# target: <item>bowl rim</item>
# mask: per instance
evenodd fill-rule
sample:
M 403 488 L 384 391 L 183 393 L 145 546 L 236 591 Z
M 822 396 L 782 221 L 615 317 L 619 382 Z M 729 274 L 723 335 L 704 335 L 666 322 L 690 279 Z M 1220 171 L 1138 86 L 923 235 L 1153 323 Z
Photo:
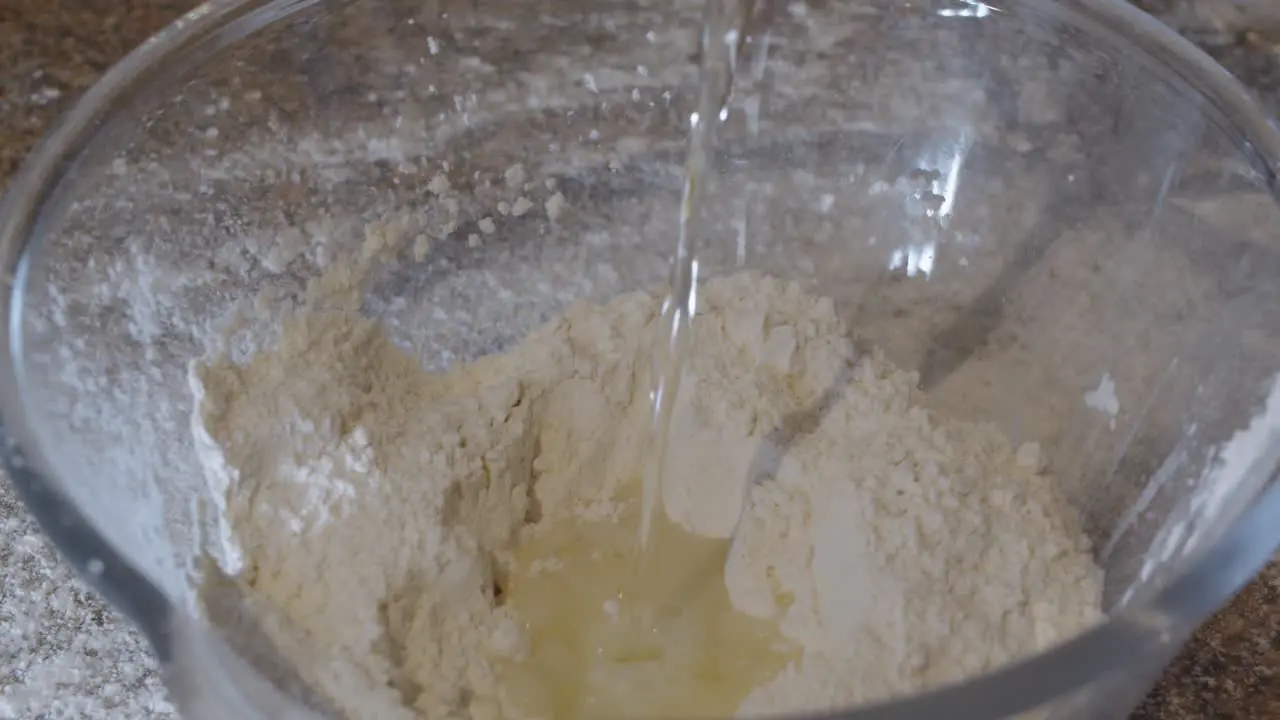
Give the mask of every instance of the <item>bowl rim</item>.
M 40 214 L 62 180 L 74 174 L 85 149 L 124 98 L 152 73 L 203 41 L 220 35 L 232 43 L 279 19 L 327 0 L 209 0 L 167 25 L 107 71 L 55 125 L 21 166 L 0 206 L 0 260 L 8 271 L 10 293 L 0 293 L 0 316 L 9 347 L 0 357 L 0 459 L 24 503 L 65 559 L 95 589 L 119 609 L 146 635 L 163 665 L 174 661 L 174 625 L 187 612 L 136 566 L 117 552 L 76 506 L 54 478 L 39 469 L 50 466 L 28 416 L 21 356 L 22 291 L 27 282 L 28 248 L 39 242 Z M 1097 683 L 1136 677 L 1144 690 L 1159 668 L 1143 665 L 1144 658 L 1171 656 L 1190 630 L 1222 605 L 1265 565 L 1280 544 L 1280 483 L 1274 469 L 1251 506 L 1215 541 L 1149 599 L 1128 606 L 1087 631 L 1038 654 L 964 681 L 913 695 L 847 709 L 800 715 L 855 720 L 898 720 L 939 717 L 981 720 L 1022 714 Z M 1250 150 L 1274 195 L 1280 170 L 1280 133 L 1244 86 L 1196 46 L 1144 12 L 1118 0 L 1004 0 L 998 4 L 1037 6 L 1037 10 L 1097 24 L 1171 70 L 1210 103 L 1238 136 L 1242 152 Z

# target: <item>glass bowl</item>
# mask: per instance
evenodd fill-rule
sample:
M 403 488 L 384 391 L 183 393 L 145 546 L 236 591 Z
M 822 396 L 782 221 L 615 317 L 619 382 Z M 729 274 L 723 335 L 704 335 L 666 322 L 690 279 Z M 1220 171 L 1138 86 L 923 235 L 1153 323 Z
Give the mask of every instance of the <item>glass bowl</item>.
M 213 525 L 192 435 L 187 370 L 231 313 L 256 307 L 236 336 L 240 348 L 270 342 L 275 320 L 332 258 L 357 251 L 371 223 L 393 224 L 416 239 L 366 290 L 365 308 L 433 370 L 503 348 L 580 296 L 599 298 L 665 281 L 676 220 L 687 123 L 695 86 L 699 2 L 626 0 L 538 3 L 446 0 L 217 0 L 200 7 L 136 50 L 94 87 L 31 157 L 0 211 L 0 247 L 9 279 L 0 385 L 8 470 L 27 504 L 67 558 L 150 637 L 177 702 L 187 717 L 312 718 L 291 675 L 199 609 L 195 589 Z M 1194 627 L 1254 574 L 1280 543 L 1279 443 L 1280 255 L 1275 187 L 1280 137 L 1237 83 L 1192 46 L 1128 5 L 1102 0 L 808 2 L 779 6 L 764 71 L 745 88 L 726 124 L 702 264 L 710 276 L 742 266 L 800 280 L 831 297 L 860 338 L 918 373 L 932 403 L 950 413 L 995 422 L 1016 439 L 1036 439 L 1084 519 L 1105 575 L 1106 622 L 1049 651 L 969 681 L 866 707 L 829 709 L 844 718 L 1120 717 L 1131 708 Z M 441 173 L 459 190 L 448 203 L 432 189 Z

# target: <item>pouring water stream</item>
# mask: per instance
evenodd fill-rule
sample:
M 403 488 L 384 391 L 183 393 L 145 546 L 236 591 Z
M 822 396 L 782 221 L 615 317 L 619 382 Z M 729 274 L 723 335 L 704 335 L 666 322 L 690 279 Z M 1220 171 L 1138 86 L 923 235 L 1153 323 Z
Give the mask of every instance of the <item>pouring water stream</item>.
M 655 353 L 650 398 L 652 405 L 651 437 L 655 450 L 652 462 L 644 475 L 639 539 L 642 557 L 648 547 L 655 509 L 660 509 L 661 487 L 666 465 L 671 421 L 689 348 L 697 297 L 699 224 L 722 124 L 728 119 L 742 54 L 750 45 L 754 55 L 743 79 L 752 87 L 763 75 L 768 46 L 769 0 L 706 0 L 700 38 L 701 60 L 699 71 L 699 88 L 695 109 L 689 118 L 690 134 L 678 221 L 678 236 L 672 260 L 669 291 L 661 309 L 660 333 L 655 339 Z M 759 96 L 747 97 L 748 131 L 754 133 L 758 126 Z
M 698 246 L 711 229 L 705 213 L 719 136 L 734 103 L 744 108 L 748 133 L 756 130 L 759 105 L 754 86 L 764 73 L 769 0 L 706 0 L 700 42 L 702 54 L 696 107 L 689 120 L 690 136 L 669 289 L 658 322 L 650 383 L 649 462 L 643 470 L 638 539 L 629 525 L 606 524 L 572 528 L 569 541 L 559 544 L 554 532 L 521 547 L 528 559 L 556 555 L 565 574 L 542 577 L 530 575 L 511 587 L 510 602 L 526 608 L 561 608 L 543 614 L 553 620 L 531 627 L 531 655 L 504 675 L 518 694 L 548 717 L 608 717 L 638 713 L 655 717 L 731 715 L 749 690 L 774 675 L 791 659 L 774 622 L 736 612 L 721 572 L 730 546 L 726 539 L 694 535 L 668 519 L 662 506 L 661 491 L 673 416 L 691 344 L 699 277 Z M 745 204 L 739 207 L 737 238 L 739 259 L 744 256 Z M 562 583 L 566 576 L 574 578 L 571 588 Z

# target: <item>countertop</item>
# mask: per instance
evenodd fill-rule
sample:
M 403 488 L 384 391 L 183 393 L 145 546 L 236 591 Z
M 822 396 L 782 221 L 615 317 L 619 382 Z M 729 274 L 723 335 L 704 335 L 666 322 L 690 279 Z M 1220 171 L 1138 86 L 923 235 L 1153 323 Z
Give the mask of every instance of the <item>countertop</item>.
M 6 481 L 0 482 L 0 719 L 47 720 L 64 718 L 144 720 L 175 717 L 143 638 L 82 585 L 45 542 Z M 64 108 L 114 62 L 157 29 L 196 4 L 191 0 L 3 0 L 0 4 L 0 191 L 23 157 Z M 1260 577 L 1203 627 L 1135 714 L 1138 720 L 1280 718 L 1280 557 Z M 1143 0 L 1139 3 L 1198 42 L 1255 90 L 1272 111 L 1280 114 L 1280 5 L 1264 0 Z

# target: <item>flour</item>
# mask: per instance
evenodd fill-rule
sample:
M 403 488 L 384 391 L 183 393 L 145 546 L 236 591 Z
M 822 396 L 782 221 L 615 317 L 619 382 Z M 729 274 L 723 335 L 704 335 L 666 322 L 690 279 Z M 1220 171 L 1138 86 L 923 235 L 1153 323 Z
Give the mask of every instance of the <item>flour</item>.
M 555 522 L 610 520 L 626 507 L 648 451 L 647 343 L 658 324 L 659 295 L 643 292 L 619 296 L 604 306 L 579 303 L 508 351 L 443 373 L 428 372 L 350 302 L 288 318 L 277 346 L 239 365 L 221 359 L 192 367 L 192 386 L 199 399 L 194 425 L 224 530 L 218 561 L 252 600 L 272 610 L 267 629 L 308 682 L 351 718 L 526 717 L 495 668 L 529 651 L 522 624 L 502 599 L 515 548 Z M 1073 514 L 1055 490 L 1034 444 L 1015 449 L 995 428 L 938 419 L 920 405 L 914 378 L 874 354 L 859 356 L 831 301 L 808 295 L 797 285 L 745 272 L 709 282 L 702 291 L 688 373 L 675 413 L 662 499 L 668 517 L 697 535 L 733 539 L 723 580 L 738 611 L 776 621 L 783 636 L 804 652 L 791 665 L 742 700 L 742 714 L 824 708 L 872 700 L 952 681 L 1035 651 L 1083 629 L 1100 616 L 1100 575 Z

